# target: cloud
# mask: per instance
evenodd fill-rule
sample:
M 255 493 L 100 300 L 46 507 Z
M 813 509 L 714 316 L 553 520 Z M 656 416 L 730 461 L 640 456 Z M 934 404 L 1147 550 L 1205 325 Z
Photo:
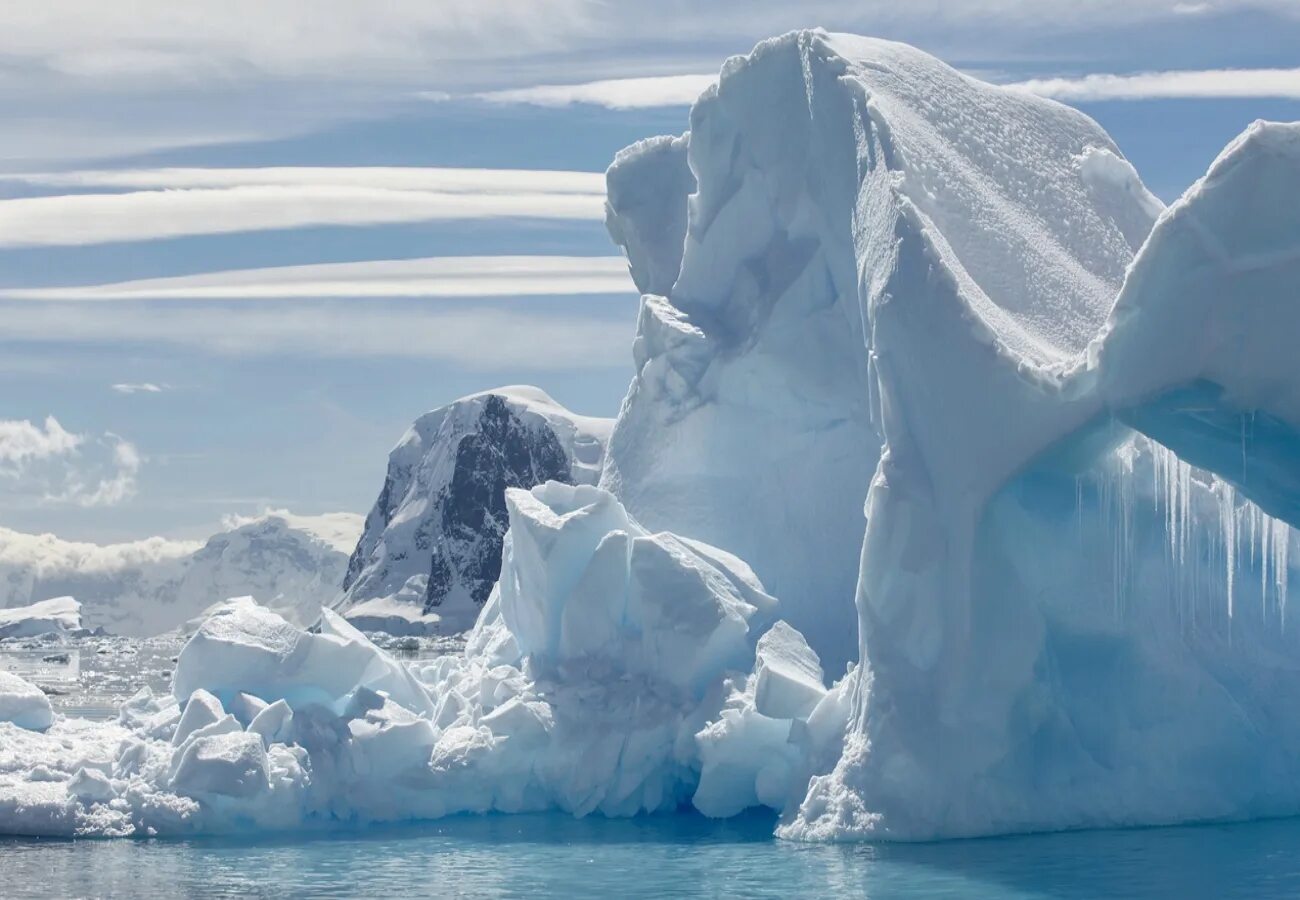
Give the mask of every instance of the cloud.
M 0 201 L 0 246 L 69 246 L 328 225 L 357 226 L 455 219 L 521 218 L 584 220 L 603 219 L 603 196 L 590 193 L 548 192 L 519 193 L 406 190 L 325 184 L 265 185 L 228 187 L 29 197 Z
M 69 432 L 52 416 L 47 416 L 43 425 L 25 420 L 0 420 L 0 471 L 4 484 L 3 495 L 38 496 L 43 502 L 91 507 L 116 505 L 133 496 L 136 490 L 136 480 L 143 461 L 136 447 L 119 435 L 109 432 L 97 437 Z
M 0 303 L 4 343 L 76 346 L 148 347 L 153 351 L 167 348 L 191 355 L 300 357 L 322 359 L 420 359 L 441 361 L 476 370 L 517 367 L 530 370 L 612 368 L 630 364 L 631 317 L 588 316 L 548 312 L 539 314 L 495 308 L 444 310 L 413 302 L 395 303 L 377 301 L 360 309 L 348 303 L 320 301 L 247 306 L 234 315 L 228 305 L 197 302 L 185 304 L 153 303 Z
M 111 389 L 115 392 L 128 395 L 138 393 L 160 393 L 166 388 L 164 386 L 149 382 L 141 383 L 116 383 L 111 385 Z
M 0 570 L 32 570 L 37 577 L 49 581 L 75 577 L 115 574 L 125 569 L 136 569 L 169 564 L 192 554 L 203 546 L 202 541 L 183 541 L 154 537 L 125 543 L 101 544 L 63 540 L 51 534 L 30 534 L 0 527 Z
M 575 84 L 555 84 L 480 93 L 477 98 L 491 102 L 504 104 L 517 103 L 548 107 L 561 107 L 579 103 L 597 105 L 612 109 L 629 109 L 680 106 L 690 106 L 702 92 L 719 80 L 716 73 L 653 76 L 604 80 Z
M 493 297 L 635 293 L 624 258 L 617 256 L 583 257 L 551 256 L 488 256 L 480 257 L 447 257 L 318 264 L 229 271 L 88 286 L 0 290 L 0 298 L 19 300 L 98 301 L 159 299 L 176 300 L 217 299 L 264 300 L 328 298 L 441 297 Z
M 1139 100 L 1185 98 L 1277 98 L 1300 99 L 1300 68 L 1287 69 L 1241 69 L 1189 70 L 1119 74 L 1094 74 L 1073 78 L 1046 78 L 1013 83 L 1009 87 L 1038 95 L 1068 101 Z
M 6 469 L 13 472 L 32 462 L 74 453 L 83 441 L 81 436 L 67 432 L 53 416 L 47 416 L 43 425 L 25 420 L 0 420 L 0 473 Z
M 252 186 L 368 188 L 378 190 L 482 194 L 575 194 L 603 197 L 605 192 L 604 173 L 556 170 L 378 166 L 332 167 L 273 167 L 214 168 L 176 167 L 0 174 L 0 180 L 57 187 L 155 189 L 231 188 Z

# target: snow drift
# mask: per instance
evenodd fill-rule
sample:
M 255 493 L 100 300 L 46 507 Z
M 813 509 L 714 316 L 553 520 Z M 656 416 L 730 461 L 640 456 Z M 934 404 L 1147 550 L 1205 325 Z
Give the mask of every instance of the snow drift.
M 390 454 L 385 482 L 349 563 L 343 586 L 345 593 L 335 607 L 361 629 L 396 634 L 457 633 L 470 629 L 498 578 L 506 522 L 505 491 L 511 487 L 528 488 L 552 479 L 569 483 L 593 483 L 599 475 L 611 421 L 572 414 L 535 387 L 513 386 L 470 396 L 419 417 Z

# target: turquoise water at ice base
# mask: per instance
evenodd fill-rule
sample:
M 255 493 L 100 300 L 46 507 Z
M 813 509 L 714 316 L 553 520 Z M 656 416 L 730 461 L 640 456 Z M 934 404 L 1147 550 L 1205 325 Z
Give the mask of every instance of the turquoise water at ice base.
M 415 826 L 322 834 L 170 840 L 111 840 L 79 841 L 0 839 L 0 897 L 95 896 L 170 897 L 227 895 L 285 897 L 685 897 L 1054 898 L 1290 898 L 1300 896 L 1300 820 L 1176 828 L 1083 832 L 927 844 L 805 845 L 773 840 L 771 817 L 755 815 L 715 822 L 695 815 L 642 817 L 628 820 L 532 815 L 463 817 Z

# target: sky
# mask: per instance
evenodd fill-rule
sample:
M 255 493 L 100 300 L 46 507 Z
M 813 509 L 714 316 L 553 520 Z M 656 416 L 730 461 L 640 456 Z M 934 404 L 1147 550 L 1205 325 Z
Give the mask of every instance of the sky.
M 1300 120 L 1300 1 L 1288 0 L 856 0 L 849 2 L 554 0 L 393 0 L 380 4 L 350 0 L 142 0 L 120 5 L 88 0 L 0 2 L 0 484 L 0 526 L 93 541 L 205 537 L 226 517 L 277 507 L 304 513 L 369 510 L 382 483 L 387 453 L 418 414 L 474 391 L 512 383 L 538 384 L 577 413 L 614 416 L 629 381 L 637 296 L 602 222 L 603 170 L 618 149 L 642 137 L 686 129 L 689 104 L 729 56 L 791 28 L 817 26 L 908 41 L 977 77 L 1050 96 L 1081 108 L 1109 131 L 1155 193 L 1171 202 L 1202 173 L 1226 143 L 1255 119 Z

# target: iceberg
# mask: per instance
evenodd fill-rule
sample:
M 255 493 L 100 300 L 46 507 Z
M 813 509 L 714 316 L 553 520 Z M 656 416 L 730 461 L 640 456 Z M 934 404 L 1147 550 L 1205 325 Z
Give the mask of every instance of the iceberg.
M 682 181 L 663 141 L 629 148 L 611 168 L 611 235 L 624 246 L 633 274 L 678 267 L 671 285 L 645 293 L 634 351 L 637 373 L 611 438 L 603 481 L 641 522 L 708 541 L 749 561 L 824 665 L 860 660 L 836 692 L 851 709 L 840 755 L 802 753 L 810 774 L 806 798 L 789 805 L 778 834 L 795 839 L 925 839 L 1296 813 L 1295 631 L 1285 629 L 1300 461 L 1300 374 L 1287 350 L 1300 316 L 1300 223 L 1292 206 L 1268 199 L 1293 191 L 1300 172 L 1297 126 L 1259 123 L 1234 143 L 1182 200 L 1166 211 L 1103 131 L 1083 114 L 1052 102 L 978 82 L 905 45 L 811 30 L 775 39 L 724 65 L 720 82 L 694 105 L 684 142 L 694 185 L 680 191 L 688 225 L 680 242 L 661 204 L 620 203 L 613 184 L 634 169 L 666 191 Z M 810 667 L 786 664 L 783 696 Z
M 599 477 L 611 420 L 574 415 L 534 386 L 511 386 L 469 396 L 419 417 L 391 452 L 384 484 L 348 564 L 342 595 L 333 606 L 360 629 L 398 635 L 456 634 L 470 629 L 498 579 L 506 521 L 505 490 L 511 487 L 529 488 L 549 480 L 593 484 Z
M 47 635 L 60 636 L 69 636 L 82 633 L 81 616 L 81 604 L 71 596 L 53 598 L 28 605 L 0 609 L 0 640 L 8 638 L 27 638 Z
M 177 834 L 546 810 L 617 816 L 691 808 L 715 817 L 762 805 L 780 812 L 779 836 L 799 840 L 922 840 L 1030 831 L 1300 814 L 1300 633 L 1287 622 L 1300 512 L 1300 373 L 1289 346 L 1300 329 L 1300 210 L 1279 201 L 1300 188 L 1300 126 L 1258 123 L 1233 143 L 1181 200 L 1165 210 L 1097 124 L 1063 105 L 979 82 L 906 45 L 809 30 L 775 39 L 732 61 L 692 109 L 689 134 L 647 140 L 619 154 L 609 172 L 607 223 L 644 295 L 633 350 L 636 374 L 615 424 L 579 420 L 530 388 L 479 394 L 423 418 L 389 457 L 389 476 L 348 573 L 352 604 L 324 611 L 312 632 L 245 598 L 214 606 L 179 656 L 170 696 L 142 690 L 108 723 L 52 715 L 34 729 L 0 720 L 0 831 L 29 834 Z M 406 665 L 374 645 L 357 627 L 394 614 L 413 629 L 473 620 L 462 652 Z M 0 695 L 42 720 L 28 684 L 6 681 Z
M 51 704 L 45 694 L 38 688 L 14 673 L 0 670 L 0 723 L 9 723 L 18 728 L 29 730 L 44 730 L 52 724 L 53 716 Z

